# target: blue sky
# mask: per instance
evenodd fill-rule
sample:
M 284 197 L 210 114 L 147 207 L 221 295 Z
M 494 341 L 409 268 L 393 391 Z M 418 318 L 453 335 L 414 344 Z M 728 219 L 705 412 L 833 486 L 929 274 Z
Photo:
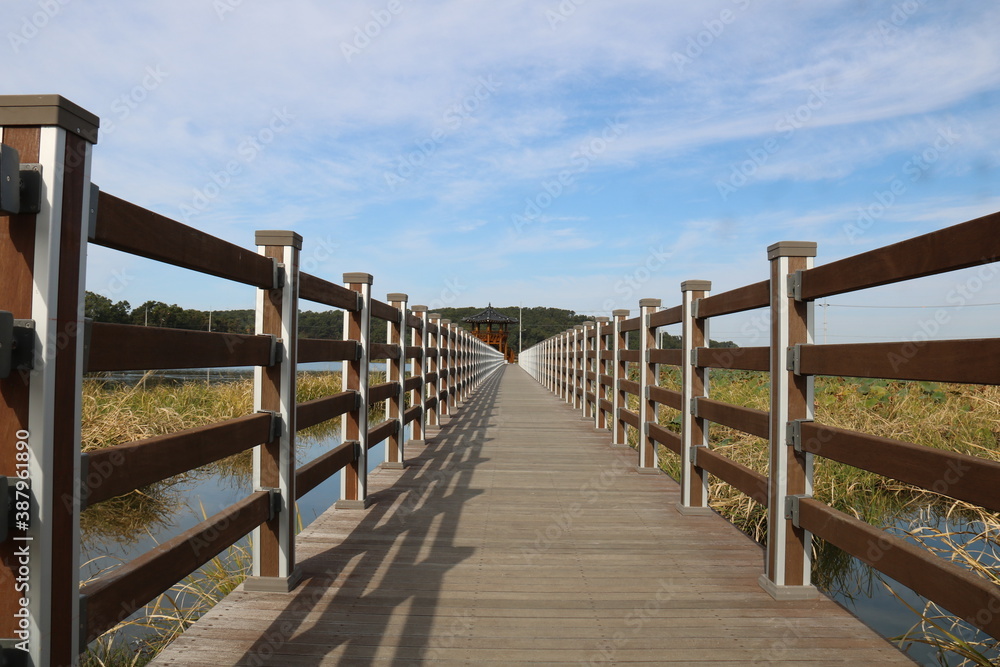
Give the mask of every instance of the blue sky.
M 1000 4 L 988 0 L 867 2 L 576 0 L 474 2 L 397 0 L 338 2 L 223 0 L 123 3 L 101 0 L 4 0 L 5 93 L 59 93 L 102 117 L 102 133 L 95 151 L 93 179 L 106 191 L 249 248 L 256 229 L 295 229 L 305 237 L 303 260 L 310 272 L 337 281 L 345 270 L 373 273 L 375 296 L 400 291 L 429 306 L 547 305 L 598 315 L 656 296 L 675 306 L 683 279 L 711 279 L 716 293 L 767 277 L 766 245 L 781 240 L 816 240 L 820 264 L 1000 210 L 1000 41 Z M 829 342 L 910 338 L 923 330 L 942 305 L 948 320 L 932 337 L 994 336 L 1000 309 L 1000 281 L 968 271 L 831 299 L 825 327 Z M 208 310 L 252 306 L 253 290 L 92 247 L 88 289 L 137 305 L 150 298 Z M 713 322 L 712 336 L 752 344 L 752 314 Z M 959 309 L 947 297 L 963 285 L 969 295 Z

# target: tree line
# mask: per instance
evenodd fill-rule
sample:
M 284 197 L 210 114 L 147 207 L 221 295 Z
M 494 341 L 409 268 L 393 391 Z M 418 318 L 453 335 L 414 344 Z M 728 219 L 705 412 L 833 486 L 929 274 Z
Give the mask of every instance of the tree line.
M 212 311 L 183 308 L 179 305 L 150 300 L 134 308 L 126 301 L 113 302 L 109 297 L 87 291 L 85 301 L 85 315 L 93 321 L 229 333 L 249 334 L 254 332 L 255 312 L 251 309 Z M 521 307 L 493 307 L 497 312 L 521 321 L 509 325 L 509 345 L 517 351 L 519 325 L 524 350 L 547 338 L 586 321 L 595 319 L 592 315 L 578 314 L 571 310 L 547 307 Z M 343 312 L 339 310 L 321 311 L 304 310 L 299 312 L 298 327 L 301 338 L 341 339 L 343 330 Z M 479 313 L 484 308 L 477 306 L 455 308 L 442 308 L 438 310 L 442 317 L 471 330 L 471 325 L 461 320 Z M 386 322 L 372 318 L 372 340 L 383 342 L 386 338 Z M 661 348 L 675 349 L 680 347 L 680 337 L 661 332 Z M 732 341 L 712 341 L 711 347 L 738 347 Z M 629 336 L 629 348 L 638 349 L 638 336 Z

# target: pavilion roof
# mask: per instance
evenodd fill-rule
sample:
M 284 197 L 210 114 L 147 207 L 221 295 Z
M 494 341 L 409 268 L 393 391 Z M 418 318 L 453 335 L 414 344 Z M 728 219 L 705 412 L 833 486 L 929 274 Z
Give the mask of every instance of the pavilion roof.
M 474 323 L 514 323 L 518 321 L 516 318 L 512 318 L 498 312 L 489 304 L 487 308 L 479 314 L 464 318 L 463 322 Z

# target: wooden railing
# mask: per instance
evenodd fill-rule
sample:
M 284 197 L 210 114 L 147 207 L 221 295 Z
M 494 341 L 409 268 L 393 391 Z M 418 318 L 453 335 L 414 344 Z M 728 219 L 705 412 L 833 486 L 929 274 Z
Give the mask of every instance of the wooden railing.
M 658 472 L 659 445 L 680 458 L 681 514 L 709 513 L 708 474 L 715 476 L 767 508 L 767 548 L 761 586 L 777 599 L 793 599 L 816 595 L 810 579 L 813 534 L 874 567 L 993 636 L 1000 637 L 1000 589 L 990 581 L 909 542 L 830 507 L 812 497 L 812 458 L 821 456 L 993 511 L 1000 510 L 1000 464 L 986 459 L 828 426 L 814 421 L 814 377 L 820 375 L 1000 385 L 1000 339 L 957 340 L 821 345 L 813 341 L 813 303 L 820 298 L 995 262 L 1000 258 L 1000 217 L 998 213 L 814 268 L 815 243 L 782 242 L 769 247 L 770 279 L 709 297 L 710 282 L 695 280 L 681 284 L 681 304 L 661 311 L 659 299 L 641 299 L 637 318 L 623 309 L 548 339 L 521 354 L 520 362 L 538 381 L 595 420 L 596 428 L 610 430 L 613 445 L 626 447 L 630 428 L 638 445 L 638 472 Z M 770 411 L 762 411 L 711 399 L 706 380 L 711 368 L 762 371 L 770 375 Z M 708 330 L 710 318 L 765 308 L 771 336 L 767 347 L 708 348 Z M 709 431 L 712 422 L 768 440 L 769 458 L 766 476 L 732 460 L 710 446 Z M 657 349 L 657 329 L 681 323 L 681 350 Z M 680 368 L 681 392 L 659 386 L 659 364 Z M 658 424 L 658 405 L 681 411 L 681 428 L 678 434 Z M 638 336 L 638 350 L 627 349 L 628 334 Z
M 33 350 L 0 348 L 13 370 L 0 384 L 0 473 L 10 480 L 16 524 L 4 527 L 0 548 L 0 639 L 14 640 L 2 648 L 4 664 L 23 664 L 26 651 L 35 666 L 71 664 L 88 643 L 252 531 L 253 567 L 246 589 L 291 591 L 300 577 L 295 555 L 294 501 L 342 469 L 340 509 L 367 508 L 368 450 L 387 440 L 385 467 L 404 466 L 404 429 L 408 424 L 416 442 L 503 361 L 501 354 L 422 306 L 408 306 L 406 294 L 389 294 L 385 303 L 371 297 L 372 275 L 345 272 L 342 286 L 298 270 L 303 238 L 290 231 L 258 231 L 255 253 L 100 191 L 89 183 L 91 152 L 97 133 L 97 118 L 59 96 L 0 97 L 3 180 L 27 169 L 41 172 L 41 205 L 35 213 L 26 202 L 0 196 L 0 309 L 24 322 L 0 314 L 0 323 L 33 343 Z M 255 366 L 254 414 L 87 453 L 80 453 L 81 389 L 84 372 L 225 367 Z M 83 316 L 85 261 L 88 242 L 256 288 L 256 333 L 244 335 L 86 322 Z M 79 583 L 80 511 L 90 506 L 248 449 L 255 449 L 252 494 L 149 552 L 81 587 Z M 342 361 L 343 392 L 297 404 L 296 373 L 300 363 Z M 344 310 L 344 340 L 317 340 L 298 337 L 297 316 L 300 298 Z M 295 466 L 296 432 L 341 416 L 343 443 L 302 466 Z M 385 359 L 386 382 L 369 387 L 369 364 Z M 372 317 L 387 321 L 388 339 L 382 344 L 370 339 Z M 386 406 L 381 424 L 368 425 L 369 408 L 380 403 Z

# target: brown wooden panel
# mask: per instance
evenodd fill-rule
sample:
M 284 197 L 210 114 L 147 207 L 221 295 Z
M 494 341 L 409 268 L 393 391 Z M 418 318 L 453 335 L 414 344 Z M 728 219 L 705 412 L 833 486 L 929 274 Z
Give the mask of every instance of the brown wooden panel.
M 682 410 L 682 396 L 681 392 L 676 391 L 653 385 L 649 385 L 649 395 L 650 399 L 656 402 L 667 406 L 676 410 Z
M 258 413 L 166 435 L 159 436 L 90 452 L 85 455 L 89 463 L 83 475 L 82 506 L 86 507 L 243 451 L 267 441 L 270 435 L 271 414 Z
M 407 326 L 417 330 L 421 330 L 423 326 L 423 320 L 419 317 L 412 313 L 408 313 L 406 321 Z
M 682 350 L 678 349 L 662 349 L 656 348 L 650 350 L 650 362 L 678 366 L 682 365 Z
M 349 411 L 354 410 L 357 404 L 357 395 L 355 391 L 352 390 L 326 397 L 319 398 L 297 404 L 296 409 L 296 426 L 298 431 L 321 423 L 328 420 L 342 415 Z
M 800 370 L 802 374 L 917 380 L 991 385 L 1000 384 L 1000 338 L 961 340 L 822 345 L 802 345 Z
M 802 527 L 846 552 L 856 557 L 995 637 L 1000 636 L 1000 615 L 994 610 L 1000 610 L 1000 587 L 964 568 L 946 561 L 923 548 L 829 507 L 814 499 L 806 498 L 799 501 L 799 520 Z
M 658 424 L 648 422 L 649 434 L 655 441 L 663 445 L 680 456 L 682 444 L 680 435 L 665 428 Z
M 619 383 L 619 389 L 626 392 L 634 395 L 639 396 L 641 392 L 641 387 L 639 383 L 632 381 L 622 379 Z
M 625 332 L 638 331 L 641 325 L 640 317 L 639 316 L 629 319 L 623 320 L 620 327 L 620 331 L 624 333 Z
M 621 415 L 620 416 L 621 420 L 630 425 L 638 429 L 640 423 L 639 416 L 636 412 L 623 408 L 620 411 Z
M 682 306 L 676 306 L 671 308 L 659 311 L 650 315 L 650 322 L 651 326 L 658 327 L 679 323 L 682 319 Z
M 703 298 L 698 301 L 698 317 L 703 318 L 735 313 L 753 309 L 766 307 L 770 305 L 770 280 L 759 282 Z
M 341 444 L 332 450 L 321 455 L 297 469 L 295 479 L 296 499 L 300 498 L 334 474 L 350 464 L 355 460 L 355 441 L 350 441 Z
M 639 350 L 620 350 L 620 360 L 628 362 L 639 362 L 641 359 Z
M 429 348 L 426 352 L 426 356 L 429 358 L 436 358 L 439 356 L 438 351 L 437 349 L 433 348 Z
M 93 323 L 90 356 L 85 370 L 94 371 L 207 368 L 237 366 L 269 366 L 272 338 L 265 336 L 234 334 L 103 323 Z
M 404 380 L 404 391 L 410 391 L 418 389 L 422 386 L 422 378 L 419 376 L 413 376 Z
M 304 272 L 300 273 L 299 294 L 299 299 L 311 301 L 334 307 L 340 308 L 350 312 L 356 312 L 360 309 L 358 293 L 345 287 Z
M 398 394 L 399 390 L 399 383 L 395 382 L 387 382 L 381 384 L 370 386 L 368 396 L 369 403 L 374 403 L 392 398 Z
M 699 447 L 697 450 L 696 465 L 716 476 L 740 491 L 761 505 L 768 506 L 768 480 L 766 476 L 738 463 L 707 447 Z
M 599 402 L 600 409 L 608 413 L 612 412 L 613 406 L 612 402 L 606 399 L 602 398 Z
M 143 257 L 266 289 L 274 287 L 274 266 L 271 260 L 253 252 L 101 191 L 98 198 L 96 232 L 93 243 Z
M 80 593 L 85 596 L 86 620 L 85 641 L 89 642 L 166 590 L 267 520 L 270 507 L 269 492 L 258 491 L 182 533 L 96 580 L 81 587 Z
M 597 351 L 593 349 L 588 349 L 586 353 L 586 358 L 589 359 L 596 359 L 598 355 L 597 356 Z
M 997 490 L 1000 479 L 1000 463 L 968 455 L 861 433 L 810 422 L 802 422 L 803 449 L 815 454 L 980 506 L 992 511 L 1000 511 L 1000 495 Z
M 770 414 L 764 411 L 730 404 L 723 402 L 706 398 L 698 398 L 697 403 L 697 416 L 711 422 L 731 427 L 761 438 L 768 438 Z
M 384 343 L 373 343 L 370 347 L 370 354 L 369 358 L 372 360 L 381 359 L 395 359 L 399 357 L 401 351 L 400 346 L 394 344 Z
M 614 360 L 615 355 L 613 350 L 601 350 L 601 360 Z
M 597 378 L 597 375 L 592 371 L 586 371 L 585 375 L 587 380 L 592 382 L 596 382 Z
M 438 380 L 438 374 L 435 372 L 430 372 L 426 374 L 426 382 L 428 385 L 434 383 Z
M 405 351 L 406 359 L 423 359 L 423 352 L 421 347 L 417 346 L 406 346 Z
M 713 348 L 699 347 L 697 360 L 700 367 L 761 371 L 768 372 L 770 368 L 770 349 L 766 347 L 722 348 Z
M 298 363 L 304 363 L 332 361 L 356 360 L 359 347 L 357 342 L 353 341 L 298 338 Z
M 404 411 L 404 419 L 403 421 L 404 425 L 409 423 L 415 419 L 419 418 L 421 411 L 421 406 L 415 405 Z
M 396 419 L 389 419 L 382 422 L 378 425 L 368 430 L 369 448 L 373 447 L 384 440 L 397 433 L 399 424 Z
M 600 374 L 600 382 L 603 387 L 610 387 L 613 385 L 614 379 L 612 376 L 604 374 Z
M 994 262 L 1000 257 L 1000 212 L 863 253 L 804 271 L 802 278 L 802 297 L 808 301 L 828 296 Z
M 428 410 L 436 408 L 438 403 L 438 397 L 428 397 L 425 401 L 425 406 Z
M 376 299 L 371 299 L 371 317 L 389 321 L 398 322 L 400 315 L 399 309 Z

